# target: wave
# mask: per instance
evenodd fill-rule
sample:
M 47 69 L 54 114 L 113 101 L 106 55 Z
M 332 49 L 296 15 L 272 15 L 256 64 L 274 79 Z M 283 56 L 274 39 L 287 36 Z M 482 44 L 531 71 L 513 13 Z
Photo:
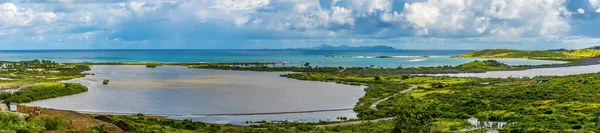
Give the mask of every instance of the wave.
M 411 59 L 413 60 L 409 60 L 409 62 L 420 62 L 428 60 L 426 59 Z

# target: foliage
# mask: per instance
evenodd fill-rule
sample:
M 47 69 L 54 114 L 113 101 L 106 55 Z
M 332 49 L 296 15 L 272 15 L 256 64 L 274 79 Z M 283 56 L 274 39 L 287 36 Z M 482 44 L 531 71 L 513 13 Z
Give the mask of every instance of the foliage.
M 89 89 L 86 87 L 80 84 L 70 83 L 42 83 L 44 84 L 40 84 L 29 87 L 28 89 L 16 92 L 6 100 L 11 101 L 9 102 L 25 103 L 33 101 L 42 100 L 46 99 L 59 97 L 85 92 Z
M 107 85 L 110 81 L 106 79 L 104 79 L 102 83 L 105 85 Z
M 510 68 L 512 67 L 508 65 L 494 60 L 479 61 L 478 60 L 460 65 L 456 67 L 458 68 L 463 69 L 481 69 L 490 70 L 505 69 Z
M 439 109 L 435 103 L 431 103 L 428 101 L 420 99 L 415 99 L 407 95 L 403 95 L 397 100 L 402 101 L 397 103 L 395 107 L 397 109 L 395 120 L 396 124 L 395 125 L 394 132 L 401 133 L 426 133 L 431 132 L 431 127 L 434 119 L 439 113 Z
M 45 128 L 43 129 L 46 130 L 66 130 L 69 126 L 65 117 L 61 115 L 50 115 L 48 116 L 38 116 L 28 117 L 27 120 L 28 121 L 35 124 L 36 125 L 40 125 Z
M 0 132 L 29 132 L 54 131 L 68 131 L 68 124 L 66 119 L 62 116 L 56 115 L 58 116 L 33 116 L 26 119 L 21 118 L 18 116 L 9 112 L 0 112 Z

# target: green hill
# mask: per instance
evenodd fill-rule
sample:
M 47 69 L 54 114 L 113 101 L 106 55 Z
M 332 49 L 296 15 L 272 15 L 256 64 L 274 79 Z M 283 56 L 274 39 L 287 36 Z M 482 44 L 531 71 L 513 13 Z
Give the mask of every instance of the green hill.
M 493 70 L 510 68 L 512 67 L 508 65 L 497 61 L 495 60 L 487 60 L 485 61 L 475 61 L 459 65 L 458 68 L 463 69 L 478 69 Z
M 538 59 L 573 59 L 590 58 L 594 58 L 600 56 L 600 47 L 593 47 L 589 48 L 570 50 L 563 49 L 553 50 L 534 50 L 530 51 L 522 50 L 500 49 L 494 49 L 476 50 L 460 55 L 454 57 L 461 58 L 515 58 Z

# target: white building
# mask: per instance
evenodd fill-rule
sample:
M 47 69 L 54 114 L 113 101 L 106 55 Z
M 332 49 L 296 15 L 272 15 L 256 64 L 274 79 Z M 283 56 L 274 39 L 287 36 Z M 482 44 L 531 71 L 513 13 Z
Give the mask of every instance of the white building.
M 15 103 L 10 103 L 9 109 L 11 110 L 9 111 L 16 112 L 17 112 L 17 104 Z
M 482 121 L 478 121 L 478 119 L 473 117 L 468 119 L 467 118 L 468 123 L 472 125 L 474 125 L 478 127 L 489 128 L 502 128 L 508 123 L 506 122 L 500 122 L 488 121 L 486 122 Z

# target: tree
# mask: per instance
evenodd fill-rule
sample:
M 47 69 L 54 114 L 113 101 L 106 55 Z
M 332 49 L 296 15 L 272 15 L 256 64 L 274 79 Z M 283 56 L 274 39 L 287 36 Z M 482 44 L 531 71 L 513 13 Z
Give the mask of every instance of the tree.
M 309 67 L 310 65 L 309 61 L 308 63 L 307 61 L 304 65 L 305 67 Z
M 407 101 L 402 103 L 401 103 L 396 106 L 397 112 L 396 110 L 395 126 L 393 132 L 398 133 L 426 133 L 431 132 L 431 127 L 433 119 L 439 113 L 439 109 L 436 103 L 429 102 L 412 98 L 408 96 L 402 96 L 399 101 Z

